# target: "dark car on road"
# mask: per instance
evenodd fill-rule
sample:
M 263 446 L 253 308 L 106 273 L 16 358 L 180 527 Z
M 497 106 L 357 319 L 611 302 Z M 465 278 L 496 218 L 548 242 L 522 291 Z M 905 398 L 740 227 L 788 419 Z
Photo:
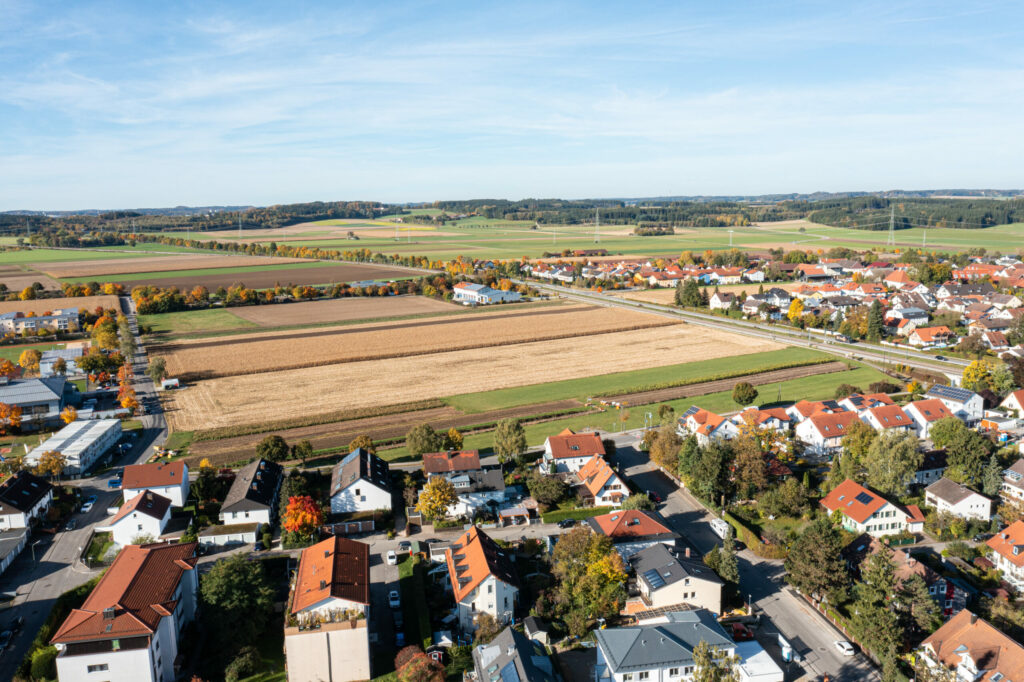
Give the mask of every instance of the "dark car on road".
M 576 520 L 572 519 L 565 519 L 558 522 L 557 527 L 565 529 L 574 527 L 576 524 Z

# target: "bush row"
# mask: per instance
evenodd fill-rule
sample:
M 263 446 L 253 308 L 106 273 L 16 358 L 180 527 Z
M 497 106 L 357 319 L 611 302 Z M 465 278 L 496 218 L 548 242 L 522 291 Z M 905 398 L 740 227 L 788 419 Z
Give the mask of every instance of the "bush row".
M 769 559 L 784 559 L 788 553 L 785 547 L 774 545 L 768 545 L 762 542 L 757 533 L 748 527 L 739 519 L 728 512 L 723 512 L 723 518 L 736 530 L 737 538 L 744 542 L 756 555 Z
M 616 507 L 590 507 L 592 508 L 561 510 L 555 510 L 542 514 L 542 520 L 546 523 L 556 523 L 563 520 L 570 519 L 579 521 L 614 511 Z

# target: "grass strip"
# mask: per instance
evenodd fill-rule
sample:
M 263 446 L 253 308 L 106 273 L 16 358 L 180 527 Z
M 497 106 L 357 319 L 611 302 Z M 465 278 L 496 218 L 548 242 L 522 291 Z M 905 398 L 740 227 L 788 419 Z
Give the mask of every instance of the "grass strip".
M 432 636 L 425 593 L 424 571 L 420 558 L 416 557 L 405 556 L 399 567 L 399 581 L 404 619 L 404 626 L 408 644 L 420 644 L 425 650 L 432 645 Z
M 613 511 L 616 507 L 592 507 L 583 509 L 557 510 L 546 512 L 542 514 L 542 520 L 546 523 L 556 523 L 566 519 L 581 520 L 587 519 Z

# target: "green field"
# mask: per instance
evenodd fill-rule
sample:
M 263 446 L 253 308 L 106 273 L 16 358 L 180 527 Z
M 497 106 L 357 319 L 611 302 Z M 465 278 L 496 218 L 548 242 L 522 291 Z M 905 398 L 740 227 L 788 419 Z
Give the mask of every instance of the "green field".
M 139 325 L 150 326 L 155 333 L 179 333 L 214 332 L 222 330 L 246 328 L 261 328 L 258 324 L 244 319 L 225 309 L 219 308 L 177 312 L 160 314 L 138 315 Z
M 43 343 L 41 344 L 33 344 L 14 346 L 0 346 L 0 358 L 9 360 L 14 363 L 17 364 L 21 354 L 24 350 L 34 349 L 42 352 L 48 350 L 64 349 L 67 345 L 63 343 Z
M 574 398 L 583 401 L 590 397 L 630 392 L 668 383 L 702 380 L 711 380 L 716 376 L 732 374 L 739 370 L 748 373 L 754 373 L 780 366 L 814 362 L 832 357 L 827 354 L 802 348 L 790 347 L 784 349 L 682 364 L 547 383 L 476 393 L 458 395 L 445 399 L 449 404 L 465 412 L 472 413 Z

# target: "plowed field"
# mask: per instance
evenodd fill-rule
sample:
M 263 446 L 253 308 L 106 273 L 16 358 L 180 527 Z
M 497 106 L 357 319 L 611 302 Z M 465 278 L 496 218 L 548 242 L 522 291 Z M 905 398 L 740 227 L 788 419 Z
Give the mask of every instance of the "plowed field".
M 378 317 L 393 317 L 428 313 L 449 312 L 456 309 L 455 304 L 421 296 L 390 296 L 385 297 L 347 298 L 276 305 L 233 308 L 232 312 L 237 316 L 263 326 L 283 326 L 324 322 L 339 322 L 351 320 L 363 320 Z
M 119 300 L 117 296 L 102 296 L 39 299 L 24 301 L 0 301 L 0 314 L 10 312 L 33 312 L 37 314 L 61 308 L 77 307 L 81 310 L 91 310 L 98 306 L 120 310 Z
M 384 280 L 416 276 L 420 274 L 411 270 L 366 264 L 329 264 L 325 262 L 323 266 L 302 267 L 253 271 L 246 268 L 244 272 L 237 268 L 226 268 L 221 272 L 189 275 L 184 273 L 162 278 L 158 273 L 140 273 L 140 277 L 120 276 L 117 281 L 124 284 L 128 289 L 137 285 L 147 285 L 163 287 L 177 286 L 181 289 L 202 285 L 212 291 L 222 286 L 226 288 L 239 282 L 250 288 L 266 288 L 280 285 L 315 285 L 368 280 Z M 281 263 L 275 258 L 274 265 Z

